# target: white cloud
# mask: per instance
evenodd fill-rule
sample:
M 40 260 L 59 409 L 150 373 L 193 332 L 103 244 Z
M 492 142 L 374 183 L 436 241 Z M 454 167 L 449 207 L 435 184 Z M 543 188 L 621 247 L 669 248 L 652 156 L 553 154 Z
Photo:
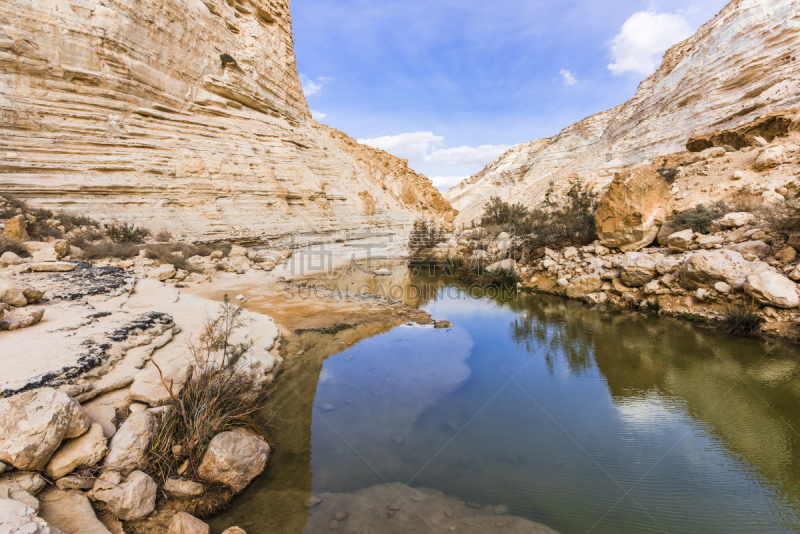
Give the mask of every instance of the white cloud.
M 326 118 L 327 117 L 327 113 L 311 110 L 312 116 L 315 120 L 321 120 Z
M 569 86 L 575 85 L 577 82 L 577 80 L 574 73 L 566 69 L 561 69 L 560 74 L 562 77 L 565 84 Z
M 324 85 L 325 85 L 333 80 L 332 78 L 321 76 L 313 79 L 301 73 L 299 77 L 306 97 L 319 94 L 322 92 Z
M 464 165 L 485 165 L 509 149 L 510 145 L 484 145 L 477 147 L 464 146 L 451 148 L 439 148 L 445 143 L 445 138 L 435 135 L 431 132 L 414 132 L 390 136 L 386 136 L 369 139 L 358 139 L 361 143 L 381 149 L 400 157 L 406 158 L 413 162 L 419 162 L 441 164 L 453 166 Z
M 679 14 L 659 13 L 652 11 L 634 13 L 623 25 L 619 33 L 613 40 L 611 44 L 611 56 L 614 62 L 607 66 L 616 76 L 628 72 L 632 72 L 643 75 L 652 74 L 658 67 L 665 51 L 671 46 L 691 36 L 694 32 L 685 18 Z
M 439 176 L 437 177 L 431 177 L 434 187 L 438 188 L 441 191 L 445 191 L 457 185 L 467 178 L 469 176 Z

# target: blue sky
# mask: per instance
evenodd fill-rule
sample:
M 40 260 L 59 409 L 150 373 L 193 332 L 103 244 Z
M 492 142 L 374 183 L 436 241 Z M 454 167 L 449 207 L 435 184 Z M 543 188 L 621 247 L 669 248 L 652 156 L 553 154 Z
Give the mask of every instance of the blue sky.
M 727 4 L 727 0 L 494 0 L 295 0 L 291 3 L 298 68 L 310 108 L 317 119 L 358 139 L 410 160 L 410 167 L 431 177 L 441 190 L 478 171 L 507 148 L 526 141 L 551 136 L 572 123 L 625 102 L 634 94 L 640 81 L 656 69 L 667 47 L 689 36 Z

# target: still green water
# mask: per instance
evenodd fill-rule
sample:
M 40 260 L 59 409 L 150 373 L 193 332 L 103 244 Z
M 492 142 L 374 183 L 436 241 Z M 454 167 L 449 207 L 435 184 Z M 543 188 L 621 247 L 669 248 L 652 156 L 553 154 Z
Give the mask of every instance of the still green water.
M 464 293 L 460 288 L 441 283 L 414 299 L 435 318 L 448 320 L 456 326 L 445 330 L 409 325 L 367 325 L 332 334 L 305 333 L 291 343 L 286 369 L 273 396 L 276 450 L 265 473 L 211 524 L 217 532 L 236 523 L 251 534 L 304 532 L 308 511 L 304 505 L 312 493 L 348 493 L 391 481 L 442 491 L 448 496 L 483 505 L 506 505 L 510 514 L 539 522 L 563 533 L 753 533 L 800 532 L 800 350 L 788 344 L 727 336 L 668 319 L 596 311 L 575 302 L 535 294 L 502 299 Z M 381 532 L 381 517 L 375 517 L 362 531 Z

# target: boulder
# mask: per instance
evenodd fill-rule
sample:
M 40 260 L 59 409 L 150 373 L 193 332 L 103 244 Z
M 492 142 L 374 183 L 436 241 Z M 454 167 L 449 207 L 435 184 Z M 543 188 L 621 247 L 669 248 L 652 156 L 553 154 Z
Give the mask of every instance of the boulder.
M 0 267 L 5 267 L 22 264 L 23 260 L 16 254 L 10 251 L 8 251 L 3 253 L 0 257 Z
M 707 236 L 699 236 L 696 240 L 697 244 L 703 249 L 708 250 L 712 249 L 719 248 L 723 245 L 725 241 L 722 236 Z
M 28 249 L 31 254 L 31 258 L 33 262 L 54 262 L 59 260 L 59 256 L 55 250 L 54 247 L 48 244 L 37 243 L 37 247 Z
M 177 270 L 174 266 L 169 264 L 167 264 L 151 269 L 148 273 L 148 277 L 155 280 L 164 281 L 173 277 L 177 274 Z
M 203 485 L 188 479 L 175 476 L 167 479 L 164 485 L 164 489 L 174 497 L 180 498 L 199 497 L 205 493 L 205 489 Z
M 45 481 L 38 474 L 32 473 L 24 473 L 21 477 L 7 476 L 0 479 L 0 499 L 12 499 L 23 503 L 31 508 L 38 513 L 40 506 L 39 500 L 35 497 L 45 485 Z M 39 485 L 25 484 L 25 474 L 31 474 L 38 478 Z
M 88 498 L 81 492 L 72 490 L 66 491 L 50 487 L 40 495 L 40 517 L 52 527 L 66 533 L 95 534 L 111 534 L 109 531 L 97 517 Z
M 8 279 L 0 279 L 0 303 L 4 303 L 16 307 L 22 307 L 27 305 L 28 301 L 24 294 L 22 285 Z
M 53 479 L 58 479 L 67 475 L 74 471 L 92 467 L 101 461 L 108 449 L 102 426 L 95 423 L 90 428 L 88 432 L 77 438 L 66 440 L 51 458 L 44 471 L 45 475 Z
M 222 534 L 248 534 L 244 530 L 238 527 L 234 526 L 229 528 L 225 530 Z
M 773 147 L 766 148 L 760 152 L 754 164 L 754 169 L 759 172 L 774 168 L 782 164 L 786 158 L 785 149 L 781 146 L 775 146 Z
M 756 218 L 752 213 L 744 212 L 738 212 L 736 213 L 731 213 L 727 214 L 719 220 L 719 224 L 724 228 L 738 228 L 751 223 Z
M 669 186 L 660 175 L 648 167 L 618 172 L 609 189 L 600 202 L 595 217 L 597 230 L 602 246 L 629 251 L 639 250 L 651 244 L 656 237 L 662 224 L 673 211 L 673 201 Z
M 88 429 L 88 421 L 79 404 L 64 393 L 51 388 L 42 388 L 0 400 L 0 461 L 10 464 L 18 469 L 39 471 L 43 469 L 64 439 L 75 438 L 85 433 Z
M 39 473 L 31 471 L 14 471 L 4 474 L 0 479 L 0 487 L 8 489 L 20 489 L 34 496 L 38 495 L 46 487 L 46 481 Z
M 12 331 L 32 326 L 38 324 L 42 320 L 45 310 L 41 308 L 36 309 L 25 308 L 21 309 L 17 309 L 5 315 L 0 322 L 0 330 Z
M 228 255 L 230 258 L 237 257 L 246 257 L 247 253 L 247 249 L 241 246 L 233 245 Z M 213 258 L 213 253 L 212 256 Z
M 788 247 L 775 254 L 776 259 L 785 263 L 790 263 L 794 261 L 797 256 L 797 252 L 795 248 L 791 247 Z
M 770 256 L 772 252 L 772 247 L 762 241 L 747 241 L 747 242 L 731 245 L 725 248 L 738 252 L 744 256 L 748 255 L 752 255 L 762 259 L 764 259 Z
M 27 223 L 24 215 L 20 214 L 6 221 L 4 227 L 4 235 L 6 239 L 22 242 L 26 242 L 30 240 L 27 230 Z
M 102 465 L 115 468 L 124 475 L 138 469 L 145 468 L 147 461 L 147 451 L 157 427 L 157 416 L 148 410 L 144 410 L 130 415 L 117 431 L 109 443 L 109 451 Z
M 95 480 L 93 476 L 89 475 L 83 476 L 85 475 L 72 474 L 56 480 L 56 487 L 59 489 L 64 491 L 73 489 L 82 490 L 90 490 L 93 488 Z
M 570 280 L 570 284 L 566 289 L 565 293 L 568 298 L 579 299 L 584 297 L 591 293 L 594 293 L 598 291 L 602 288 L 603 282 L 599 275 L 588 275 L 580 277 Z
M 179 512 L 174 515 L 167 530 L 167 534 L 209 534 L 211 528 L 206 523 L 184 512 Z
M 226 267 L 226 270 L 240 274 L 244 274 L 248 270 L 251 268 L 251 263 L 246 256 L 242 255 L 243 256 L 231 256 L 222 260 L 222 264 Z
M 772 306 L 780 308 L 796 308 L 800 303 L 800 295 L 798 295 L 797 286 L 793 281 L 777 273 L 770 271 L 762 271 L 762 272 L 748 276 L 744 286 L 746 292 L 760 303 L 768 306 Z
M 679 269 L 683 262 L 682 258 L 680 256 L 657 254 L 651 256 L 656 264 L 656 270 L 660 275 L 664 275 L 674 273 Z
M 145 518 L 154 511 L 158 487 L 151 477 L 141 471 L 133 471 L 124 481 L 119 473 L 110 471 L 101 475 L 97 480 L 89 496 L 95 500 L 104 502 L 112 514 L 117 518 L 124 521 L 137 521 Z
M 38 302 L 42 299 L 44 295 L 44 291 L 39 290 L 27 285 L 23 285 L 22 290 L 28 304 L 32 304 Z
M 56 240 L 53 244 L 53 248 L 57 255 L 59 259 L 70 255 L 70 245 L 68 241 L 64 239 Z
M 33 272 L 69 272 L 74 270 L 76 266 L 75 264 L 67 262 L 58 261 L 56 262 L 44 262 L 32 263 L 27 267 Z
M 21 502 L 15 500 L 0 498 L 0 533 L 17 534 L 55 534 L 44 520 L 38 517 L 35 510 Z
M 766 264 L 757 265 L 744 259 L 742 255 L 738 252 L 726 249 L 720 249 L 711 251 L 701 250 L 691 255 L 684 263 L 679 272 L 679 280 L 682 286 L 688 289 L 693 290 L 700 288 L 710 288 L 717 282 L 721 281 L 735 287 L 741 287 L 742 281 L 746 276 L 756 271 L 763 270 Z
M 628 253 L 623 261 L 620 265 L 620 279 L 627 287 L 639 287 L 643 286 L 654 279 L 657 271 L 657 265 L 655 260 L 649 255 L 638 253 Z
M 257 476 L 262 472 L 266 464 L 270 450 L 269 446 L 264 439 L 250 434 L 241 429 L 217 434 L 211 441 L 198 470 L 198 475 L 206 481 L 220 483 L 229 487 L 236 493 L 240 492 Z
M 172 398 L 164 382 L 170 386 L 172 392 L 175 396 L 181 391 L 191 371 L 191 366 L 186 362 L 179 361 L 162 367 L 164 381 L 162 382 L 161 375 L 157 368 L 150 368 L 136 374 L 130 392 L 132 400 L 142 402 L 153 407 L 162 406 L 168 403 Z
M 688 251 L 694 241 L 694 232 L 690 229 L 689 229 L 671 234 L 668 239 L 668 245 L 670 252 L 678 253 Z

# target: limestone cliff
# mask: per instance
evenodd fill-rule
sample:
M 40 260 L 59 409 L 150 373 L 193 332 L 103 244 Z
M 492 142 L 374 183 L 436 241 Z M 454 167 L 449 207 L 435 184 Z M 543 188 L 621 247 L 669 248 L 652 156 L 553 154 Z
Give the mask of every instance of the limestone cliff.
M 82 210 L 100 219 L 135 221 L 156 230 L 162 228 L 199 237 L 258 236 L 303 232 L 322 232 L 367 226 L 402 227 L 420 215 L 451 222 L 455 214 L 427 178 L 408 169 L 405 161 L 357 143 L 338 132 L 312 121 L 298 78 L 294 55 L 289 0 L 0 0 L 0 190 L 49 208 Z
M 692 135 L 701 132 L 729 128 L 771 111 L 800 105 L 800 0 L 733 0 L 712 20 L 700 28 L 697 34 L 667 51 L 660 69 L 641 83 L 635 96 L 625 104 L 590 117 L 567 128 L 554 137 L 517 146 L 502 155 L 483 170 L 445 193 L 445 198 L 460 211 L 457 223 L 466 223 L 479 216 L 487 199 L 493 195 L 533 205 L 541 200 L 550 183 L 555 183 L 556 189 L 576 173 L 588 182 L 601 186 L 607 185 L 619 169 L 647 164 L 654 158 L 683 150 Z

